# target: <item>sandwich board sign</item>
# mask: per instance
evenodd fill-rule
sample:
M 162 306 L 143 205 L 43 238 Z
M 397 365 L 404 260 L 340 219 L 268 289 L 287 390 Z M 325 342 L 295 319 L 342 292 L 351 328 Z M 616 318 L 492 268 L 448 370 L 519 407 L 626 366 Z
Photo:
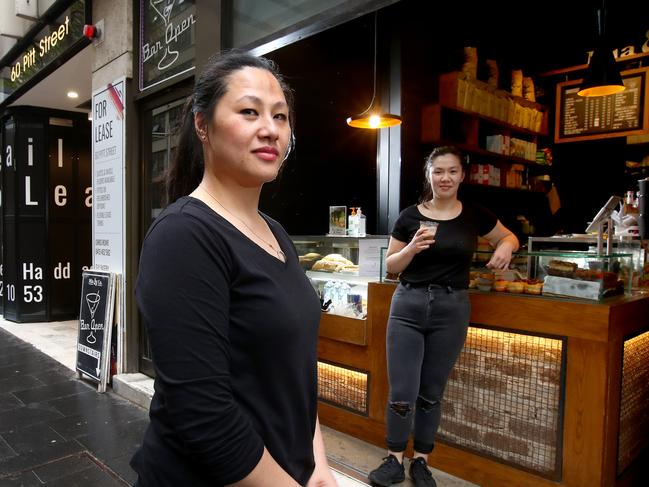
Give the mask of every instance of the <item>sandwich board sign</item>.
M 109 374 L 110 360 L 110 348 L 113 320 L 115 293 L 115 274 L 103 271 L 89 270 L 82 273 L 81 299 L 80 307 L 76 359 L 76 369 L 80 377 L 84 375 L 98 383 L 98 392 L 105 392 Z

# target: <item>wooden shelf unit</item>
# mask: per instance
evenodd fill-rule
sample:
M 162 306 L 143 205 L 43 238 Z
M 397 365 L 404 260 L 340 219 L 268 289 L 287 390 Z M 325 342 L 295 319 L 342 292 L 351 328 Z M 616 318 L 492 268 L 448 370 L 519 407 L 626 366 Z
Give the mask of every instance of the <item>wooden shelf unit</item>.
M 451 72 L 440 75 L 439 80 L 438 103 L 443 106 L 471 115 L 475 115 L 488 122 L 511 129 L 520 134 L 539 135 L 548 135 L 548 108 L 541 104 L 524 99 L 502 90 L 495 90 L 482 81 L 466 80 L 460 72 Z M 541 115 L 540 121 L 536 119 L 530 120 L 519 110 L 511 111 L 512 107 L 519 109 L 529 109 Z M 512 102 L 507 110 L 497 103 L 493 104 L 494 100 Z M 467 93 L 466 86 L 472 87 Z
M 496 186 L 490 185 L 480 184 L 464 181 L 461 186 L 464 188 L 485 188 L 488 190 L 504 191 L 517 193 L 516 192 L 528 194 L 543 195 L 547 194 L 543 191 L 531 190 L 526 189 L 509 187 L 503 186 Z
M 487 135 L 499 134 L 518 137 L 536 143 L 540 134 L 524 129 L 512 126 L 499 120 L 473 113 L 454 107 L 449 107 L 438 103 L 425 106 L 422 110 L 422 135 L 421 139 L 423 144 L 452 145 L 458 148 L 469 156 L 469 163 L 475 162 L 471 156 L 499 168 L 501 173 L 500 186 L 490 186 L 510 190 L 528 191 L 527 189 L 507 186 L 507 179 L 505 175 L 513 165 L 523 166 L 535 175 L 551 173 L 551 166 L 515 156 L 493 152 L 484 148 L 484 141 Z M 471 184 L 466 177 L 464 184 Z
M 546 136 L 548 131 L 548 110 L 545 106 L 517 97 L 505 92 L 491 89 L 484 82 L 464 80 L 460 72 L 453 72 L 440 75 L 438 102 L 423 107 L 421 113 L 421 144 L 454 145 L 470 156 L 474 156 L 478 163 L 484 162 L 500 169 L 500 188 L 526 190 L 512 185 L 509 173 L 513 170 L 525 170 L 535 175 L 548 174 L 552 171 L 549 165 L 541 164 L 532 159 L 487 150 L 487 141 L 489 136 L 505 136 L 513 146 L 512 138 L 537 145 L 540 136 Z M 513 168 L 514 164 L 524 168 Z M 476 162 L 470 158 L 469 164 Z M 513 175 L 515 180 L 520 176 Z M 464 182 L 469 183 L 468 177 Z
M 425 144 L 445 142 L 460 146 L 465 150 L 481 155 L 499 158 L 513 162 L 536 166 L 543 166 L 534 161 L 510 155 L 493 152 L 486 149 L 483 140 L 486 135 L 504 135 L 517 137 L 532 142 L 538 142 L 538 137 L 545 134 L 514 126 L 502 121 L 458 108 L 436 103 L 422 107 L 422 119 L 421 142 Z

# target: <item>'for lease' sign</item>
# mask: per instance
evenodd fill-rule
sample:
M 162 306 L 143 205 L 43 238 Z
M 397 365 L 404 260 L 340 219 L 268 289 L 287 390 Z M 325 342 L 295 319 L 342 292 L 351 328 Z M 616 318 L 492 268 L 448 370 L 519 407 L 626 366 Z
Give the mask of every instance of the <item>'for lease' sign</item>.
M 125 77 L 94 92 L 92 100 L 92 128 L 93 132 L 92 151 L 93 173 L 93 268 L 121 274 L 124 268 L 124 180 L 125 156 L 124 134 L 125 126 Z

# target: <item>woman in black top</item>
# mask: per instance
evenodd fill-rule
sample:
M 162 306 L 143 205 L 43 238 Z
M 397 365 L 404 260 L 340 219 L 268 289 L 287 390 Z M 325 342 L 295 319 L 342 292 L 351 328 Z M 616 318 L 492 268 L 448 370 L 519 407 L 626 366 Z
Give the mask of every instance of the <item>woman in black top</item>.
M 262 184 L 275 179 L 292 142 L 291 122 L 292 96 L 272 61 L 235 51 L 212 58 L 199 78 L 185 109 L 176 158 L 170 169 L 167 184 L 170 204 L 158 217 L 147 234 L 142 251 L 135 296 L 147 327 L 155 372 L 155 391 L 150 410 L 151 421 L 142 446 L 131 461 L 141 487 L 188 486 L 336 486 L 327 464 L 317 416 L 316 348 L 320 311 L 319 301 L 300 266 L 294 246 L 282 227 L 257 209 Z
M 386 413 L 388 455 L 380 466 L 368 475 L 374 485 L 387 486 L 404 480 L 403 455 L 412 430 L 414 439 L 414 456 L 410 464 L 410 475 L 417 487 L 436 485 L 427 465 L 427 457 L 432 450 L 441 415 L 441 401 L 445 385 L 465 340 L 470 314 L 470 306 L 468 294 L 469 271 L 478 236 L 484 236 L 495 249 L 487 266 L 496 269 L 507 269 L 513 251 L 518 249 L 518 240 L 491 212 L 482 207 L 458 200 L 457 193 L 465 174 L 463 155 L 454 147 L 441 147 L 434 150 L 427 159 L 425 167 L 425 194 L 420 204 L 409 207 L 402 211 L 394 225 L 386 257 L 387 272 L 400 274 L 400 283 L 393 295 L 387 333 L 387 356 L 390 393 Z M 420 222 L 433 222 L 438 225 L 434 237 Z

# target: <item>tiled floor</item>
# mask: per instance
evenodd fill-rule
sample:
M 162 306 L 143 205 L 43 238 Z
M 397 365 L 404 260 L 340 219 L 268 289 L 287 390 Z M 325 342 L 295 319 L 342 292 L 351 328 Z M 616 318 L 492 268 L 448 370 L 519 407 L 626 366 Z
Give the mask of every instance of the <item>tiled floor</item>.
M 148 421 L 147 411 L 113 393 L 97 394 L 94 386 L 87 382 L 75 380 L 75 345 L 77 337 L 77 321 L 18 324 L 0 319 L 0 487 L 25 485 L 84 486 L 125 486 L 135 481 L 135 475 L 127 463 L 139 444 Z M 323 435 L 331 465 L 340 487 L 360 487 L 365 485 L 367 473 L 378 465 L 386 450 L 323 426 Z M 475 487 L 475 485 L 437 470 L 432 469 L 439 487 Z M 399 487 L 410 487 L 414 484 L 407 479 Z
M 75 372 L 4 330 L 0 329 L 0 486 L 109 486 L 113 487 L 132 485 L 136 476 L 127 463 L 139 444 L 148 421 L 147 411 L 113 394 L 98 394 L 93 384 L 77 380 Z

